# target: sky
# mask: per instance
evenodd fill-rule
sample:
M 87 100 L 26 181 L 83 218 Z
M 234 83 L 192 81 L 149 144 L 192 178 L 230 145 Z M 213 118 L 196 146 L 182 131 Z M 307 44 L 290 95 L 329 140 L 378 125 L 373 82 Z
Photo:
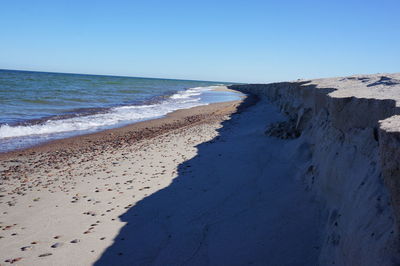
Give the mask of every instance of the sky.
M 219 0 L 176 1 L 134 0 L 86 1 L 0 0 L 0 69 L 11 69 L 74 73 L 101 74 L 203 80 L 258 83 L 267 82 L 373 73 L 400 72 L 400 0 L 375 0 L 295 1 Z

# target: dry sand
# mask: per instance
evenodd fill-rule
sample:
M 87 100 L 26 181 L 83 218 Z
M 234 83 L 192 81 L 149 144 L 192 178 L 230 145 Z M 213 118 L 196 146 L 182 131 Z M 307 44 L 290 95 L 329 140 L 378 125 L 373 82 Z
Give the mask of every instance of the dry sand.
M 15 263 L 19 265 L 89 265 L 98 259 L 107 247 L 111 245 L 124 223 L 118 217 L 147 196 L 169 185 L 177 175 L 177 166 L 196 155 L 195 146 L 216 136 L 216 130 L 224 119 L 235 110 L 239 102 L 228 102 L 178 111 L 171 114 L 165 118 L 148 121 L 113 130 L 56 141 L 26 150 L 1 154 L 0 168 L 1 174 L 0 191 L 0 264 Z

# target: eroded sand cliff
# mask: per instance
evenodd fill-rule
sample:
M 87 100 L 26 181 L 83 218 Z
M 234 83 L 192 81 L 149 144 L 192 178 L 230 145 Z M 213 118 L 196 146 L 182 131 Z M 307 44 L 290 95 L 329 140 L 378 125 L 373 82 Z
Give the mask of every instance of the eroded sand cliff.
M 358 76 L 267 84 L 235 85 L 229 88 L 248 93 L 255 94 L 279 107 L 289 118 L 286 122 L 267 125 L 267 134 L 282 138 L 299 138 L 299 148 L 297 152 L 309 158 L 304 163 L 302 171 L 298 173 L 309 190 L 313 191 L 326 207 L 326 222 L 319 259 L 320 264 L 353 265 L 390 265 L 399 263 L 398 244 L 400 217 L 400 115 L 400 74 L 378 74 Z

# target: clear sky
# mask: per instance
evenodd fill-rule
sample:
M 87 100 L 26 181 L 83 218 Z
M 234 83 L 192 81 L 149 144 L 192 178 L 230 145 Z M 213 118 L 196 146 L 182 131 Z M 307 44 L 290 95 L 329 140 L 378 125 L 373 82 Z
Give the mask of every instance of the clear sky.
M 400 72 L 400 0 L 343 0 L 327 1 L 323 0 L 269 1 L 205 0 L 185 1 L 167 0 L 161 1 L 149 0 L 69 1 L 53 0 L 44 1 L 38 0 L 0 0 L 0 68 L 61 72 L 104 74 L 134 76 L 245 82 L 264 82 L 368 73 Z

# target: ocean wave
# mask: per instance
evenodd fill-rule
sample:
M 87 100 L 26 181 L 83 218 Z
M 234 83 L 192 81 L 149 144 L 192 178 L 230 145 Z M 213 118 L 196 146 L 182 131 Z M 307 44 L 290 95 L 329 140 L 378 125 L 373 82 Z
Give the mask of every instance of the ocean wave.
M 202 101 L 203 94 L 217 88 L 214 86 L 209 87 L 198 87 L 185 90 L 179 91 L 157 103 L 144 105 L 132 105 L 116 107 L 110 109 L 104 113 L 93 114 L 84 116 L 79 116 L 56 120 L 50 120 L 44 121 L 39 124 L 29 125 L 21 125 L 11 126 L 6 124 L 0 125 L 0 140 L 12 138 L 26 138 L 32 136 L 43 141 L 59 138 L 67 133 L 75 132 L 76 134 L 89 133 L 110 128 L 150 119 L 161 117 L 169 113 L 179 109 L 184 109 L 208 104 L 208 101 Z

